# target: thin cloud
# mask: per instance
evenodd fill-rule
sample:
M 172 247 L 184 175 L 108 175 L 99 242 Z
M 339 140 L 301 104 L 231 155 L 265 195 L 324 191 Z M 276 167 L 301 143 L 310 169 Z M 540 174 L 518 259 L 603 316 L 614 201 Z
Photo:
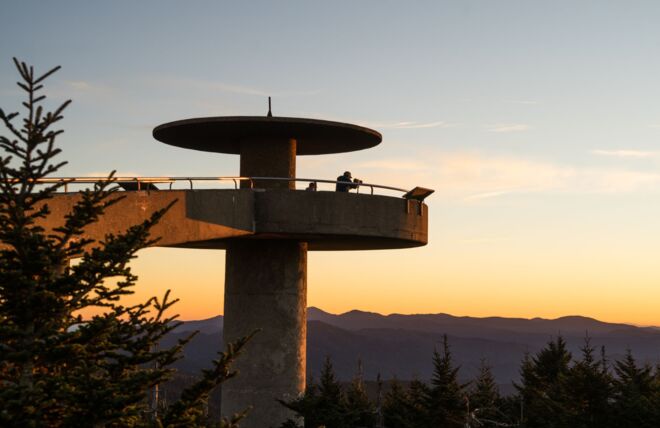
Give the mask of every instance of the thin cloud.
M 660 173 L 629 168 L 572 165 L 519 156 L 495 156 L 477 152 L 454 151 L 456 152 L 434 151 L 425 155 L 422 165 L 417 165 L 406 160 L 400 160 L 401 164 L 391 158 L 381 163 L 376 159 L 364 165 L 374 167 L 368 171 L 368 181 L 374 183 L 391 184 L 400 187 L 413 187 L 417 185 L 436 189 L 435 198 L 459 201 L 466 203 L 474 203 L 516 194 L 592 194 L 650 192 L 660 191 Z M 392 182 L 392 169 L 398 167 L 409 166 L 405 174 L 396 175 L 396 183 Z
M 628 150 L 592 150 L 591 153 L 596 155 L 612 157 L 625 158 L 646 158 L 657 157 L 659 153 L 654 151 Z
M 285 91 L 234 84 L 222 82 L 189 79 L 169 78 L 160 78 L 151 82 L 161 86 L 166 86 L 169 88 L 177 88 L 183 90 L 190 90 L 213 91 L 264 97 L 270 96 L 277 97 L 300 96 L 310 96 L 319 94 L 322 90 L 316 89 L 304 91 Z
M 487 192 L 475 194 L 468 196 L 463 199 L 465 201 L 470 201 L 488 199 L 502 196 L 511 194 L 515 192 L 514 190 L 505 190 L 503 191 L 497 191 Z
M 481 237 L 479 238 L 465 238 L 460 240 L 461 243 L 470 244 L 481 244 L 486 243 L 499 242 L 511 239 L 507 237 L 492 238 L 488 237 Z
M 269 96 L 276 97 L 303 96 L 312 96 L 321 93 L 321 89 L 317 89 L 305 91 L 287 91 L 271 90 L 246 86 L 236 85 L 223 83 L 205 82 L 196 82 L 203 89 L 209 89 L 224 92 L 232 93 L 265 97 Z
M 53 100 L 68 99 L 73 99 L 76 103 L 80 102 L 93 103 L 104 103 L 108 104 L 115 101 L 120 91 L 116 88 L 103 83 L 83 80 L 77 80 L 73 81 L 62 81 L 53 85 L 48 91 L 49 98 Z
M 490 132 L 500 133 L 519 132 L 526 131 L 532 128 L 528 125 L 524 124 L 500 124 L 494 126 L 489 129 Z
M 101 96 L 105 96 L 112 95 L 116 91 L 107 85 L 99 83 L 80 80 L 76 81 L 65 81 L 64 83 L 68 91 L 72 91 L 78 95 Z
M 428 200 L 468 204 L 493 203 L 512 196 L 529 196 L 542 194 L 567 195 L 660 193 L 660 172 L 638 168 L 613 166 L 572 164 L 519 155 L 497 155 L 479 151 L 426 149 L 415 157 L 366 159 L 343 165 L 340 171 L 348 170 L 366 182 L 411 189 L 416 186 L 431 188 L 437 192 Z M 328 156 L 327 163 L 321 163 L 323 157 L 301 157 L 301 176 L 334 178 L 338 172 L 337 164 L 342 158 Z
M 457 126 L 457 124 L 445 122 L 445 121 L 424 122 L 402 121 L 404 122 L 384 123 L 363 123 L 363 125 L 369 127 L 373 128 L 390 129 L 412 129 L 435 128 L 448 128 Z
M 87 91 L 91 90 L 93 86 L 88 82 L 84 81 L 67 81 L 69 82 L 65 82 L 72 88 L 78 90 Z
M 509 103 L 527 105 L 535 105 L 539 104 L 539 101 L 531 100 L 508 100 Z
M 95 178 L 104 178 L 109 176 L 110 171 L 94 171 L 96 172 L 91 172 L 83 174 L 82 177 Z M 131 171 L 126 171 L 122 172 L 115 172 L 114 177 L 129 177 L 133 178 L 137 177 L 141 177 L 144 175 L 139 173 Z
M 380 159 L 382 160 L 377 160 L 359 163 L 355 165 L 358 168 L 380 169 L 395 170 L 420 170 L 428 168 L 428 165 L 421 162 L 415 161 L 406 160 L 390 159 Z
M 442 121 L 421 122 L 411 121 L 383 122 L 379 122 L 367 120 L 358 120 L 352 118 L 330 115 L 321 112 L 299 111 L 296 113 L 302 117 L 316 117 L 328 120 L 347 123 L 354 123 L 364 127 L 375 129 L 413 129 L 436 128 L 451 128 L 460 126 L 461 124 L 452 122 Z

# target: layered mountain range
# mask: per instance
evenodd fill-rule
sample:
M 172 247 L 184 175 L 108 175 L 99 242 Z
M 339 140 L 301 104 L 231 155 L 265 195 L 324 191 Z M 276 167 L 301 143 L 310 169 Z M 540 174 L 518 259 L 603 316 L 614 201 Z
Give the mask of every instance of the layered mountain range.
M 626 324 L 608 323 L 581 316 L 568 316 L 555 319 L 486 317 L 487 318 L 461 317 L 444 314 L 384 315 L 356 310 L 336 315 L 311 306 L 308 310 L 308 375 L 317 378 L 326 355 L 331 358 L 338 378 L 345 381 L 353 377 L 361 360 L 365 379 L 374 380 L 379 372 L 384 379 L 397 378 L 401 380 L 419 379 L 426 380 L 431 377 L 433 349 L 440 347 L 443 335 L 447 334 L 454 360 L 461 368 L 458 376 L 463 380 L 468 380 L 474 376 L 482 358 L 490 365 L 498 383 L 505 386 L 518 379 L 520 363 L 526 352 L 537 353 L 551 338 L 562 335 L 575 358 L 579 358 L 581 349 L 588 335 L 591 345 L 599 349 L 604 346 L 607 359 L 611 361 L 619 359 L 629 348 L 640 362 L 654 364 L 660 361 L 660 330 L 654 327 L 638 327 Z M 184 359 L 176 364 L 181 371 L 194 373 L 207 366 L 221 348 L 223 317 L 219 316 L 204 320 L 185 322 L 166 338 L 164 345 L 173 344 L 175 340 L 196 330 L 200 333 L 186 346 Z

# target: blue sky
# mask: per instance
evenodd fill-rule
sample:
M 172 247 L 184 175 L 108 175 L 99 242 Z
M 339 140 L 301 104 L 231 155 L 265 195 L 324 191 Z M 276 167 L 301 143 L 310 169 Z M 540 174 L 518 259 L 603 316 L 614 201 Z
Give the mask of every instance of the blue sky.
M 430 202 L 431 245 L 421 250 L 353 253 L 360 261 L 359 281 L 384 287 L 382 301 L 369 300 L 370 285 L 363 294 L 354 292 L 352 273 L 333 269 L 346 255 L 314 254 L 310 263 L 310 303 L 336 311 L 358 308 L 390 312 L 448 312 L 473 315 L 554 316 L 577 313 L 613 320 L 660 324 L 653 301 L 660 276 L 655 259 L 660 213 L 660 25 L 659 1 L 527 1 L 331 2 L 75 1 L 41 2 L 4 0 L 0 22 L 0 92 L 4 109 L 19 104 L 11 55 L 44 69 L 59 64 L 64 68 L 50 80 L 48 92 L 52 100 L 75 99 L 62 124 L 66 131 L 60 142 L 70 163 L 62 175 L 94 175 L 114 169 L 129 175 L 235 175 L 239 158 L 167 147 L 151 139 L 151 129 L 162 122 L 196 116 L 266 114 L 268 95 L 272 95 L 274 115 L 323 118 L 367 125 L 383 133 L 384 142 L 375 149 L 350 154 L 298 158 L 298 176 L 332 178 L 347 168 L 363 180 L 402 187 L 425 186 L 438 190 Z M 176 250 L 149 250 L 145 255 L 143 278 L 149 285 L 160 282 L 154 271 L 169 257 L 192 257 Z M 408 279 L 382 267 L 399 266 L 413 272 L 408 299 L 400 298 L 400 285 Z M 332 297 L 339 292 L 354 297 L 337 302 Z

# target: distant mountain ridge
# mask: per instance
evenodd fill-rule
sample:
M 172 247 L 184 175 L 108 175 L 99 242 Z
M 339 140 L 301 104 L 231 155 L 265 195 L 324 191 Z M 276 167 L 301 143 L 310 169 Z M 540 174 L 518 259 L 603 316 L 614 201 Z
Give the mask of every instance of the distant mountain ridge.
M 348 381 L 355 373 L 358 357 L 362 362 L 366 379 L 374 379 L 379 372 L 384 378 L 397 377 L 404 380 L 414 378 L 429 379 L 431 372 L 431 354 L 442 339 L 443 333 L 448 335 L 454 358 L 461 367 L 460 376 L 466 380 L 474 375 L 481 359 L 485 358 L 493 368 L 497 382 L 506 385 L 517 379 L 520 362 L 526 352 L 535 353 L 553 337 L 561 334 L 576 358 L 587 334 L 596 348 L 605 346 L 610 361 L 621 357 L 628 348 L 642 362 L 657 363 L 660 359 L 660 330 L 653 327 L 638 327 L 626 324 L 602 322 L 592 318 L 577 316 L 568 316 L 555 319 L 487 317 L 483 318 L 453 316 L 448 314 L 381 315 L 377 313 L 355 310 L 340 314 L 332 314 L 311 306 L 308 310 L 308 371 L 311 376 L 317 377 L 324 357 L 330 356 L 340 379 Z M 182 371 L 194 371 L 206 366 L 221 348 L 223 317 L 217 316 L 209 319 L 185 322 L 166 338 L 166 345 L 194 330 L 201 331 L 185 350 L 185 358 L 177 364 Z
M 396 326 L 400 328 L 429 331 L 435 331 L 439 328 L 454 329 L 468 331 L 475 329 L 480 329 L 534 333 L 567 334 L 579 333 L 583 335 L 588 331 L 590 335 L 611 333 L 617 331 L 638 331 L 657 332 L 653 328 L 632 326 L 627 324 L 602 322 L 592 318 L 580 316 L 566 316 L 555 319 L 534 318 L 530 319 L 521 318 L 487 317 L 480 318 L 463 316 L 460 317 L 442 313 L 434 314 L 418 314 L 404 315 L 400 314 L 382 315 L 377 313 L 354 310 L 338 315 L 331 314 L 315 307 L 309 307 L 308 312 L 308 320 L 317 320 L 341 327 L 353 330 L 368 328 L 384 328 Z
M 223 330 L 223 323 L 224 317 L 221 315 L 219 315 L 208 319 L 189 321 L 184 321 L 181 326 L 177 327 L 176 332 L 181 333 L 181 332 L 198 331 L 201 333 L 210 334 L 216 333 Z

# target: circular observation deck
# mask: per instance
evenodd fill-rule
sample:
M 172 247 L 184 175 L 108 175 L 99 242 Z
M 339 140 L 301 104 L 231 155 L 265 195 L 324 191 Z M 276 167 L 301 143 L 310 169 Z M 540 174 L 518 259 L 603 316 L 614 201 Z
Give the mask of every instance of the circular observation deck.
M 409 248 L 426 245 L 428 238 L 428 207 L 423 203 L 398 197 L 325 191 L 314 192 L 301 190 L 265 189 L 151 190 L 122 191 L 123 198 L 106 210 L 106 214 L 85 229 L 84 238 L 101 240 L 109 233 L 121 233 L 128 227 L 148 219 L 153 212 L 176 202 L 151 232 L 152 237 L 159 238 L 152 246 L 210 249 L 226 249 L 232 240 L 294 240 L 307 243 L 310 251 L 364 250 Z M 53 214 L 41 225 L 50 230 L 59 226 L 59 220 L 70 211 L 81 198 L 80 193 L 58 193 L 48 203 Z
M 107 215 L 86 228 L 86 238 L 100 240 L 108 233 L 120 233 L 129 226 L 146 220 L 152 212 L 174 203 L 167 215 L 153 228 L 153 236 L 160 238 L 156 246 L 189 248 L 226 249 L 230 240 L 295 240 L 309 243 L 309 250 L 358 250 L 406 248 L 426 245 L 428 237 L 428 207 L 414 190 L 433 192 L 429 189 L 416 188 L 408 192 L 404 189 L 367 183 L 360 184 L 360 189 L 369 193 L 354 193 L 330 191 L 339 181 L 303 178 L 299 179 L 268 177 L 116 177 L 112 179 L 124 189 L 122 200 L 107 209 Z M 55 220 L 64 217 L 80 198 L 80 193 L 67 191 L 68 186 L 86 186 L 101 181 L 108 181 L 108 177 L 62 177 L 39 180 L 44 184 L 61 182 L 64 192 L 56 194 L 49 204 Z M 267 188 L 253 188 L 254 183 L 266 180 L 318 183 L 326 188 L 318 191 Z M 232 183 L 235 189 L 195 189 L 194 183 Z M 407 192 L 401 197 L 375 195 L 373 190 Z M 187 190 L 171 188 L 183 184 L 191 187 Z M 249 182 L 249 188 L 239 188 L 240 183 Z M 57 227 L 55 223 L 46 227 Z
M 394 249 L 417 247 L 426 245 L 428 240 L 428 207 L 422 202 L 389 196 L 322 191 L 314 192 L 300 190 L 296 191 L 276 189 L 239 189 L 235 190 L 190 190 L 179 196 L 185 198 L 186 218 L 193 220 L 220 223 L 233 229 L 249 230 L 249 233 L 205 240 L 199 238 L 193 241 L 167 243 L 166 246 L 193 248 L 220 249 L 227 248 L 228 240 L 294 240 L 307 242 L 310 251 L 330 251 Z M 222 211 L 229 216 L 222 219 Z
M 315 155 L 339 153 L 367 149 L 378 145 L 382 140 L 381 134 L 374 130 L 352 124 L 314 119 L 279 117 L 236 116 L 232 117 L 210 117 L 181 120 L 158 125 L 153 131 L 154 139 L 169 145 L 196 150 L 232 154 L 242 154 L 241 145 L 257 141 L 266 141 L 274 139 L 296 139 L 296 155 Z

